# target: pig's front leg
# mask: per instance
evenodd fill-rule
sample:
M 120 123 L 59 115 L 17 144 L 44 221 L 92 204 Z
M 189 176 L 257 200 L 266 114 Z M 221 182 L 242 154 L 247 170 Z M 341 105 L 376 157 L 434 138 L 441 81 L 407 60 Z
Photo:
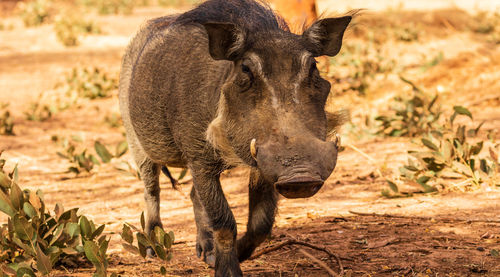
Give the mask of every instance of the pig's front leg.
M 219 179 L 219 174 L 210 171 L 205 168 L 192 168 L 192 172 L 195 191 L 198 197 L 199 202 L 205 213 L 211 230 L 213 230 L 213 235 L 215 250 L 215 276 L 219 277 L 234 276 L 232 277 L 242 276 L 242 272 L 240 268 L 235 246 L 237 231 L 235 219 L 230 209 L 221 187 Z
M 274 222 L 277 205 L 278 195 L 272 184 L 267 183 L 261 178 L 257 169 L 252 169 L 250 174 L 249 193 L 249 214 L 246 233 L 237 243 L 237 249 L 240 262 L 249 258 L 257 246 L 263 242 L 270 233 Z

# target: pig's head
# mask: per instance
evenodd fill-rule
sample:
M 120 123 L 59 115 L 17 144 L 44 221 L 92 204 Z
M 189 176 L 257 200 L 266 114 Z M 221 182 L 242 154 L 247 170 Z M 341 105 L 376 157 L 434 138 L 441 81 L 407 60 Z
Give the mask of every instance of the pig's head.
M 323 19 L 316 22 L 301 35 L 297 35 L 281 30 L 266 31 L 250 33 L 239 29 L 236 25 L 225 23 L 204 23 L 209 39 L 209 51 L 213 59 L 230 61 L 232 66 L 223 85 L 216 118 L 211 122 L 207 131 L 207 138 L 229 163 L 239 161 L 259 169 L 261 177 L 274 186 L 279 193 L 288 198 L 300 198 L 313 196 L 320 188 L 336 166 L 338 142 L 327 140 L 328 125 L 325 105 L 331 87 L 330 83 L 321 77 L 316 65 L 315 57 L 326 55 L 335 56 L 340 50 L 344 32 L 351 20 L 350 16 Z

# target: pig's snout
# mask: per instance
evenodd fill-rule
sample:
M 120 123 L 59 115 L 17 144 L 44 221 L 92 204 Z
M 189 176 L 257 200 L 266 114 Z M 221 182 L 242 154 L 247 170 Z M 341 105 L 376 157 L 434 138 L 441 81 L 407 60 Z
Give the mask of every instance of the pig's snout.
M 337 158 L 338 141 L 332 142 L 327 142 L 316 139 L 306 139 L 296 138 L 293 144 L 284 145 L 277 143 L 266 143 L 260 147 L 254 138 L 250 144 L 250 151 L 251 155 L 256 161 L 263 178 L 274 185 L 275 189 L 282 195 L 287 198 L 305 198 L 310 197 L 318 192 L 335 167 Z
M 296 176 L 289 178 L 279 178 L 277 182 L 274 184 L 277 191 L 282 195 L 287 198 L 304 198 L 311 197 L 319 191 L 322 186 L 324 182 L 319 177 L 307 175 Z

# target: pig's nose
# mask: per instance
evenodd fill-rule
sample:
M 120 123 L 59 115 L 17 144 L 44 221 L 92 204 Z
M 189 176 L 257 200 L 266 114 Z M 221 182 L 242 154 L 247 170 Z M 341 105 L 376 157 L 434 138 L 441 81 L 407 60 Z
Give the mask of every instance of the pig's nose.
M 318 177 L 306 175 L 302 175 L 300 176 L 295 176 L 287 179 L 279 178 L 275 185 L 276 190 L 282 195 L 287 198 L 305 198 L 310 197 L 317 193 L 322 186 L 324 182 Z

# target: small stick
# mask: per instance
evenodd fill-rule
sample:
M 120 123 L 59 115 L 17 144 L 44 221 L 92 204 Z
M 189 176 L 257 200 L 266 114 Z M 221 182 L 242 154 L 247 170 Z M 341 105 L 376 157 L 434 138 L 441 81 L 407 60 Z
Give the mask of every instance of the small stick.
M 305 242 L 300 241 L 293 239 L 289 239 L 270 247 L 262 249 L 258 251 L 248 259 L 252 260 L 257 258 L 263 255 L 277 250 L 286 246 L 296 244 L 294 245 L 299 245 L 304 246 L 320 251 L 324 252 L 331 258 L 335 258 L 340 270 L 340 274 L 337 275 L 343 276 L 344 272 L 344 269 L 340 258 L 335 254 L 330 251 L 325 247 L 321 247 L 316 245 Z
M 349 214 L 350 213 L 361 216 L 371 216 L 378 217 L 395 218 L 410 219 L 431 220 L 433 219 L 437 221 L 450 222 L 455 222 L 459 221 L 463 222 L 480 223 L 500 223 L 500 220 L 485 220 L 477 219 L 455 218 L 435 218 L 431 217 L 415 216 L 410 216 L 398 215 L 388 214 L 366 213 L 354 211 L 349 210 Z
M 312 255 L 306 251 L 302 249 L 298 249 L 298 251 L 302 253 L 302 254 L 310 259 L 326 270 L 329 274 L 331 276 L 335 277 L 340 276 L 336 273 L 323 262 Z
M 384 177 L 379 168 L 377 165 L 377 161 L 376 161 L 370 156 L 358 148 L 351 144 L 346 144 L 346 146 L 352 149 L 360 154 L 369 160 L 375 167 L 377 172 L 381 178 L 385 178 Z

